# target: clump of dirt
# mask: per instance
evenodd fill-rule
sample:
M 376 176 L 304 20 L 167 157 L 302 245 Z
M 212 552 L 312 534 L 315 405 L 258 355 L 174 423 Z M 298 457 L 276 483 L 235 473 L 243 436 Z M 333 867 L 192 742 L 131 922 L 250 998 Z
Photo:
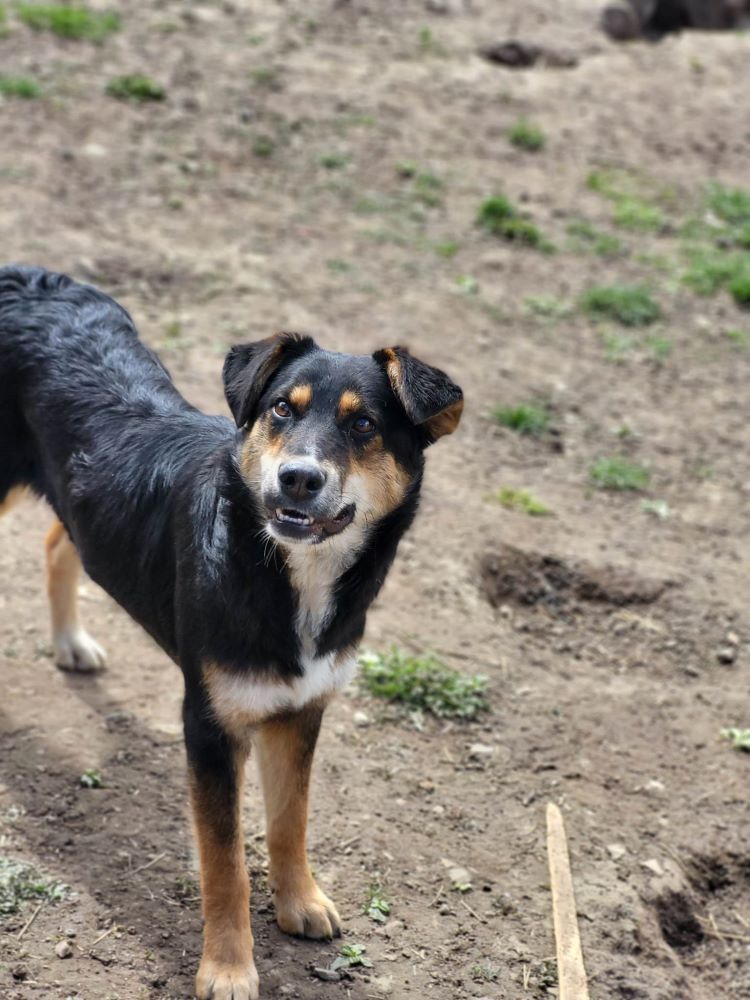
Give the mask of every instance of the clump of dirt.
M 505 603 L 515 603 L 528 606 L 540 604 L 556 609 L 576 600 L 601 602 L 617 606 L 652 603 L 660 597 L 667 585 L 665 581 L 645 579 L 631 572 L 607 567 L 595 567 L 583 562 L 567 562 L 558 557 L 526 551 L 503 543 L 494 552 L 485 554 L 480 561 L 481 589 L 493 608 Z

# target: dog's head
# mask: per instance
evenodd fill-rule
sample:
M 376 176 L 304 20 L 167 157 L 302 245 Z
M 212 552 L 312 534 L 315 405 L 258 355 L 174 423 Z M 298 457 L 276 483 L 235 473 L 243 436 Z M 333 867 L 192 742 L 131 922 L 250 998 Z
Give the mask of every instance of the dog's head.
M 239 459 L 241 474 L 259 502 L 269 536 L 284 544 L 321 542 L 343 533 L 351 523 L 365 529 L 401 506 L 421 479 L 424 448 L 457 427 L 463 406 L 462 391 L 445 373 L 412 357 L 404 347 L 387 348 L 367 357 L 339 354 L 320 349 L 311 338 L 283 332 L 265 340 L 232 348 L 226 359 L 223 372 L 226 397 L 238 427 L 244 429 Z

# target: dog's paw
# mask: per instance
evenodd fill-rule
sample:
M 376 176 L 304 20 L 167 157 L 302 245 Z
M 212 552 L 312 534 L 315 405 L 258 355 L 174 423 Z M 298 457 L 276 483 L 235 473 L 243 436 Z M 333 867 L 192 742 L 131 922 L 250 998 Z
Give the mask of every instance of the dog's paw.
M 106 665 L 106 654 L 102 648 L 86 631 L 79 627 L 73 627 L 57 633 L 53 638 L 54 653 L 56 664 L 61 670 L 88 673 L 103 670 Z
M 274 895 L 277 923 L 281 930 L 292 935 L 316 939 L 328 939 L 341 934 L 341 921 L 335 905 L 314 883 L 303 892 L 286 892 L 276 891 Z
M 203 959 L 196 978 L 196 996 L 201 1000 L 259 1000 L 259 978 L 253 961 L 247 966 L 227 966 L 208 959 Z

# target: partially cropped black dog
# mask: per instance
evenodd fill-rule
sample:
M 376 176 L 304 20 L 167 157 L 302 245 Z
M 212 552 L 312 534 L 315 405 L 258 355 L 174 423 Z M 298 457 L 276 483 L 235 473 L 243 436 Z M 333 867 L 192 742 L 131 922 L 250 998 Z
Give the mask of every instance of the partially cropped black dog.
M 278 924 L 289 933 L 324 939 L 337 933 L 340 919 L 332 902 L 318 889 L 307 863 L 305 841 L 310 767 L 324 707 L 352 673 L 353 654 L 364 629 L 366 611 L 378 592 L 418 504 L 425 447 L 457 427 L 462 408 L 462 392 L 444 373 L 411 357 L 404 348 L 383 349 L 370 357 L 327 353 L 308 337 L 285 333 L 231 349 L 224 365 L 225 394 L 236 423 L 198 412 L 177 392 L 159 359 L 140 342 L 128 313 L 104 293 L 35 267 L 0 268 L 0 507 L 25 487 L 48 499 L 58 518 L 47 539 L 49 590 L 57 662 L 63 668 L 88 670 L 103 666 L 104 652 L 78 625 L 75 590 L 80 564 L 179 663 L 185 678 L 184 721 L 192 804 L 200 856 L 205 943 L 196 986 L 198 998 L 245 1000 L 258 996 L 240 815 L 241 777 L 252 744 L 258 755 L 266 807 L 270 873 Z

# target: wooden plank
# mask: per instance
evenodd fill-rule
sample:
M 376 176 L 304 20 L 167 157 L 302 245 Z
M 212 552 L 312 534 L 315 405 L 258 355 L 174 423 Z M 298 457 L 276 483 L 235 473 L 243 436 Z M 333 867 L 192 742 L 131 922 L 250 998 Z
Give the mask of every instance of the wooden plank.
M 547 807 L 547 843 L 556 945 L 559 991 L 559 1000 L 589 1000 L 587 980 L 583 960 L 567 841 L 562 815 L 556 804 L 550 802 Z

